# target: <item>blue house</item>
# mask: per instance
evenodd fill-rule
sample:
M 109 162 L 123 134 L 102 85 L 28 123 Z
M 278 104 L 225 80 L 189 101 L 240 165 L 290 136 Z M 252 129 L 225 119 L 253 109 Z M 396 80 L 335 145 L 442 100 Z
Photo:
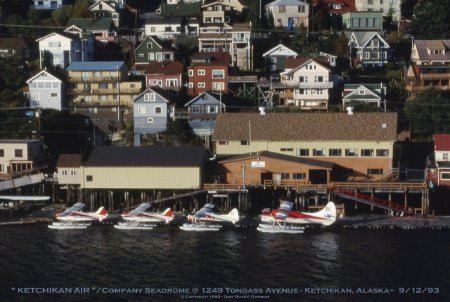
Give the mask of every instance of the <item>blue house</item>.
M 169 96 L 159 89 L 155 88 L 149 88 L 133 99 L 133 110 L 134 132 L 134 146 L 140 146 L 141 139 L 141 135 L 157 135 L 167 130 L 168 119 L 174 117 L 174 106 L 169 105 L 172 103 Z

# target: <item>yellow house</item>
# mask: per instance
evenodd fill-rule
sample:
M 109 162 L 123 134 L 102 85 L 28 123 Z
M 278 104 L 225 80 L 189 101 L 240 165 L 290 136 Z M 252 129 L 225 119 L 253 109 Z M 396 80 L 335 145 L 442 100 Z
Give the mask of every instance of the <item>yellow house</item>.
M 216 155 L 223 158 L 227 156 L 265 151 L 287 155 L 307 158 L 334 163 L 349 170 L 351 178 L 372 179 L 380 179 L 394 167 L 394 145 L 397 139 L 397 113 L 391 113 L 269 113 L 265 114 L 251 113 L 225 113 L 218 115 L 213 135 L 213 139 Z
M 108 61 L 102 62 L 98 61 L 96 62 L 73 62 L 67 69 L 70 86 L 68 90 L 69 100 L 69 104 L 73 106 L 121 106 L 132 107 L 132 99 L 143 91 L 143 81 L 133 81 L 129 80 L 127 67 L 124 61 Z

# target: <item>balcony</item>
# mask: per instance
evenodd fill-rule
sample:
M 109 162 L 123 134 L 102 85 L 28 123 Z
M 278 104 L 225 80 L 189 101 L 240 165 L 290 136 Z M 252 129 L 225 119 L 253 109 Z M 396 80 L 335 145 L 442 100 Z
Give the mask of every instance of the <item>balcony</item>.
M 140 88 L 126 88 L 116 89 L 118 88 L 112 89 L 92 89 L 88 90 L 82 89 L 76 89 L 70 88 L 67 90 L 68 94 L 77 95 L 98 95 L 103 94 L 107 95 L 108 94 L 138 94 L 142 91 L 141 90 Z
M 333 88 L 333 82 L 299 82 L 301 83 L 294 81 L 284 81 L 281 83 L 289 87 L 297 88 L 305 88 L 303 89 L 314 88 L 329 89 Z
M 429 74 L 421 73 L 420 76 L 421 79 L 426 80 L 450 80 L 450 73 L 431 73 Z
M 74 83 L 88 83 L 103 82 L 112 83 L 121 82 L 119 81 L 123 80 L 118 77 L 84 77 L 86 78 L 78 77 L 73 77 L 69 76 L 69 82 Z
M 443 91 L 447 91 L 449 90 L 449 86 L 447 85 L 424 85 L 408 83 L 405 87 L 405 90 L 408 92 L 421 92 L 430 88 L 431 87 L 432 87 L 437 90 Z

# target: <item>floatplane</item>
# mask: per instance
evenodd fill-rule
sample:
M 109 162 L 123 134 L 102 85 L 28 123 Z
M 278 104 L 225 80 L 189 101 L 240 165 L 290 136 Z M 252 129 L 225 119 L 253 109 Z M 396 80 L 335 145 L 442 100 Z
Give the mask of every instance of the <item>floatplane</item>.
M 129 212 L 124 212 L 121 216 L 125 222 L 120 222 L 116 225 L 113 226 L 117 229 L 125 229 L 129 230 L 138 229 L 152 230 L 156 225 L 163 223 L 169 223 L 174 219 L 174 214 L 171 208 L 167 208 L 164 212 L 160 213 L 145 212 L 152 206 L 148 203 L 142 203 L 139 207 Z
M 83 212 L 82 210 L 85 206 L 85 204 L 80 202 L 73 205 L 73 206 L 61 213 L 56 215 L 57 222 L 53 222 L 52 224 L 48 226 L 51 229 L 85 229 L 89 226 L 94 222 L 100 221 L 100 222 L 107 218 L 108 214 L 106 210 L 103 206 L 99 208 L 96 212 Z
M 188 215 L 187 218 L 189 222 L 182 225 L 180 229 L 187 231 L 216 231 L 220 230 L 223 224 L 227 224 L 231 223 L 234 224 L 238 223 L 240 219 L 238 211 L 236 208 L 232 209 L 228 214 L 217 214 L 213 212 L 215 205 L 211 204 L 205 204 L 201 209 L 194 214 Z
M 320 211 L 311 213 L 294 211 L 292 210 L 293 202 L 284 200 L 280 202 L 280 207 L 277 209 L 264 209 L 260 216 L 261 222 L 257 228 L 258 231 L 270 233 L 290 233 L 294 234 L 303 233 L 306 225 L 315 225 L 328 226 L 332 224 L 336 221 L 336 208 L 334 203 L 330 202 L 322 209 Z

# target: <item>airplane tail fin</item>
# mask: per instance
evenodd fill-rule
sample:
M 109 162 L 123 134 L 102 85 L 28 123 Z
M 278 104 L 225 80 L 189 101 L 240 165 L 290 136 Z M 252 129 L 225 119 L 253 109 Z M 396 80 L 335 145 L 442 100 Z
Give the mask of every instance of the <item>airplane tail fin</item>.
M 235 208 L 233 208 L 228 215 L 229 216 L 232 223 L 235 224 L 240 220 L 239 214 L 237 209 Z
M 317 216 L 324 218 L 326 218 L 326 222 L 322 222 L 322 224 L 326 225 L 330 225 L 335 222 L 336 218 L 336 208 L 334 203 L 332 202 L 328 202 L 328 204 L 321 210 L 314 214 Z
M 163 216 L 172 217 L 173 217 L 173 212 L 171 208 L 167 208 L 162 214 Z
M 101 217 L 98 219 L 101 221 L 107 217 L 108 215 L 108 214 L 105 208 L 103 206 L 99 208 L 95 214 Z

